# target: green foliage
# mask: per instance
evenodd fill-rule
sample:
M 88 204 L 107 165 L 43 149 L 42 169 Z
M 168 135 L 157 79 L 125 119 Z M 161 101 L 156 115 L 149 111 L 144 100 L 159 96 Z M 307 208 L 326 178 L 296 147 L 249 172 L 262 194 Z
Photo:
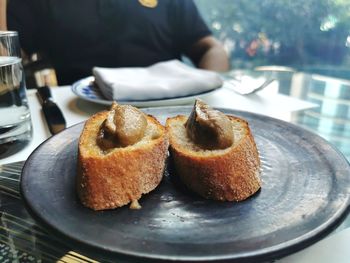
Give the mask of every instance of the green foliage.
M 274 64 L 287 65 L 301 68 L 305 66 L 325 64 L 341 66 L 348 64 L 350 49 L 345 45 L 350 32 L 350 1 L 346 0 L 232 0 L 196 0 L 197 5 L 211 29 L 220 40 L 224 42 L 231 55 L 234 65 L 255 66 L 262 64 Z

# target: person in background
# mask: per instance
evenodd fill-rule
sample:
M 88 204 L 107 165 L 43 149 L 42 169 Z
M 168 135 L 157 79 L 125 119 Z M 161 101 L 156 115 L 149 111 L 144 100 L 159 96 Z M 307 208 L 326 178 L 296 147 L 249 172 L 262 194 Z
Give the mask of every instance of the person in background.
M 229 69 L 229 65 L 227 55 L 222 46 L 212 35 L 192 0 L 61 0 L 57 1 L 37 0 L 9 0 L 7 4 L 7 29 L 18 31 L 22 48 L 26 54 L 42 53 L 49 59 L 56 71 L 59 85 L 70 84 L 77 80 L 91 75 L 91 71 L 93 66 L 108 67 L 143 67 L 151 65 L 157 62 L 181 58 L 186 55 L 199 68 L 217 71 L 225 71 Z

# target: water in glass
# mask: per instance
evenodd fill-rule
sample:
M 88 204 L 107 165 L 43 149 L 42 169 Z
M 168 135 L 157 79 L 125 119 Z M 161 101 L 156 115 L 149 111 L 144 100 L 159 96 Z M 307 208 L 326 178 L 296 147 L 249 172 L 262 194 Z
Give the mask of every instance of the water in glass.
M 26 96 L 25 84 L 21 59 L 17 57 L 0 56 L 0 158 L 6 157 L 18 151 L 19 149 L 24 147 L 31 139 L 32 133 L 30 114 Z

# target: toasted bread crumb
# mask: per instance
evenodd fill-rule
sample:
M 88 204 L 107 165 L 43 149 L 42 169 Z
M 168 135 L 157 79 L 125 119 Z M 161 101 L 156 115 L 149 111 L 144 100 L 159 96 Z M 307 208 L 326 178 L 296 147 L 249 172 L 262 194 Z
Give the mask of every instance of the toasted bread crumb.
M 132 209 L 133 209 L 137 210 L 142 208 L 143 207 L 139 204 L 138 200 L 133 200 L 131 203 L 129 208 Z

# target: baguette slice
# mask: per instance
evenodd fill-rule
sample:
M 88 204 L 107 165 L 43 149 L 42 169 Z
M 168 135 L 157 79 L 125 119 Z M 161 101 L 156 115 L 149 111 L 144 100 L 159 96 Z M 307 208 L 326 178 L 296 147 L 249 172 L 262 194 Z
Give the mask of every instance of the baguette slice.
M 78 195 L 82 203 L 87 207 L 97 210 L 111 209 L 122 206 L 140 199 L 142 194 L 146 194 L 156 188 L 162 179 L 168 150 L 168 141 L 165 128 L 156 119 L 150 115 L 146 116 L 147 120 L 147 127 L 144 137 L 138 142 L 130 146 L 119 148 L 115 148 L 108 152 L 105 152 L 97 145 L 96 138 L 102 122 L 106 119 L 108 112 L 107 111 L 94 114 L 86 123 L 79 140 L 78 161 L 77 188 Z
M 225 149 L 217 150 L 207 150 L 197 145 L 188 137 L 185 126 L 187 120 L 186 116 L 179 115 L 175 117 L 167 119 L 166 126 L 170 141 L 170 152 L 174 162 L 176 173 L 187 187 L 203 197 L 209 199 L 228 201 L 240 201 L 245 199 L 252 195 L 260 189 L 261 183 L 259 176 L 260 170 L 260 161 L 257 148 L 253 137 L 246 121 L 237 117 L 228 116 L 232 123 L 233 128 L 232 135 L 234 139 L 233 145 Z

